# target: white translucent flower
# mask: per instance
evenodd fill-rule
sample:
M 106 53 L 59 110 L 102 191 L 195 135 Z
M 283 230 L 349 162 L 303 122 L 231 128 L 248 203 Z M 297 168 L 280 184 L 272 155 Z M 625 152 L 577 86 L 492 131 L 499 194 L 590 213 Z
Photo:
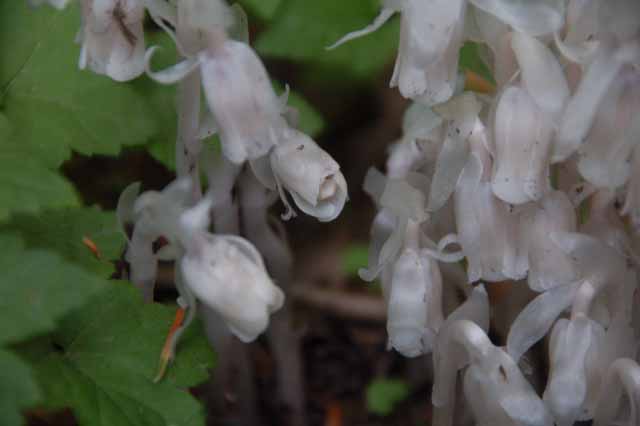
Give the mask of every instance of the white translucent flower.
M 445 101 L 453 95 L 457 79 L 458 52 L 462 44 L 466 0 L 385 0 L 380 14 L 371 25 L 362 30 L 349 33 L 329 48 L 333 48 L 345 42 L 368 34 L 378 29 L 396 12 L 401 12 L 401 24 L 399 49 L 393 75 L 390 83 L 391 87 L 398 87 L 402 96 L 427 104 L 437 104 Z
M 139 196 L 140 183 L 135 183 L 127 187 L 120 196 L 117 209 L 117 215 L 118 221 L 128 240 L 127 250 L 125 256 L 130 266 L 130 278 L 133 284 L 140 289 L 146 301 L 152 301 L 156 277 L 158 260 L 174 260 L 178 258 L 182 248 L 180 241 L 183 232 L 179 223 L 180 216 L 191 206 L 191 194 L 192 184 L 189 178 L 183 178 L 173 182 L 162 191 L 147 191 Z M 164 238 L 165 245 L 154 251 L 154 244 Z M 133 225 L 132 232 L 130 239 L 126 230 L 128 225 Z M 201 230 L 207 227 L 208 221 L 198 225 Z
M 80 69 L 88 68 L 98 74 L 104 74 L 117 81 L 127 81 L 135 78 L 144 72 L 144 58 L 145 46 L 143 24 L 145 7 L 143 0 L 82 0 L 82 27 L 78 35 L 78 40 L 81 45 L 79 64 Z
M 422 140 L 431 138 L 434 132 L 443 124 L 444 120 L 439 114 L 435 113 L 431 107 L 415 102 L 413 102 L 405 111 L 403 115 L 402 127 L 404 140 L 411 141 L 418 139 Z
M 189 178 L 185 177 L 173 182 L 161 191 L 147 191 L 138 196 L 133 206 L 133 216 L 135 220 L 134 234 L 137 230 L 155 239 L 161 237 L 166 238 L 170 247 L 179 244 L 182 232 L 180 224 L 180 216 L 192 205 L 191 196 L 192 183 Z
M 553 191 L 543 198 L 538 205 L 532 205 L 521 219 L 521 226 L 526 228 L 528 245 L 527 250 L 529 265 L 528 283 L 530 288 L 536 291 L 545 291 L 559 285 L 570 283 L 576 280 L 578 275 L 575 264 L 568 254 L 564 253 L 550 238 L 550 232 L 575 232 L 577 228 L 577 222 L 574 208 L 566 195 L 559 191 Z
M 471 142 L 471 154 L 459 178 L 454 195 L 455 216 L 458 233 L 457 239 L 468 262 L 467 272 L 470 283 L 481 279 L 489 281 L 500 281 L 510 278 L 522 278 L 527 270 L 519 271 L 517 267 L 517 217 L 512 208 L 494 196 L 490 180 L 491 160 L 486 148 L 486 137 L 482 137 L 485 131 L 478 128 Z
M 555 32 L 555 41 L 558 49 L 565 58 L 575 63 L 582 64 L 588 63 L 592 59 L 600 44 L 601 32 L 599 16 L 599 11 L 601 3 L 599 0 L 570 0 L 567 6 L 566 33 L 565 38 L 561 40 L 559 32 Z
M 535 36 L 552 33 L 559 30 L 564 23 L 564 0 L 469 0 L 473 5 L 493 15 L 514 28 L 524 33 Z
M 494 140 L 495 148 L 495 159 L 492 177 L 492 189 L 496 196 L 507 203 L 518 204 L 539 200 L 550 188 L 548 175 L 551 137 L 552 131 L 546 116 L 536 104 L 534 100 L 525 90 L 515 87 L 508 87 L 499 98 L 495 114 Z
M 470 92 L 466 92 L 452 98 L 447 102 L 434 107 L 434 111 L 446 121 L 444 140 L 437 158 L 430 188 L 427 206 L 428 211 L 434 212 L 440 209 L 447 201 L 454 190 L 461 173 L 469 156 L 469 140 L 475 132 L 480 132 L 484 130 L 482 124 L 478 119 L 482 106 L 474 94 Z
M 450 352 L 450 332 L 452 325 L 464 320 L 476 324 L 484 333 L 488 332 L 490 318 L 488 295 L 482 284 L 473 289 L 467 300 L 450 314 L 438 332 L 435 343 L 433 356 L 434 370 L 434 382 L 432 396 L 432 401 L 438 412 L 438 416 L 444 425 L 453 420 L 457 371 L 467 365 L 469 361 L 468 356 L 464 351 L 456 351 Z
M 147 73 L 158 82 L 168 84 L 177 82 L 200 67 L 205 95 L 209 109 L 215 119 L 216 129 L 220 136 L 223 154 L 232 162 L 238 164 L 264 156 L 280 139 L 287 125 L 282 115 L 282 104 L 275 93 L 263 64 L 251 47 L 244 43 L 229 39 L 222 33 L 213 33 L 207 49 L 164 71 L 153 72 L 149 69 L 148 64 L 157 47 L 150 48 L 146 55 Z
M 594 416 L 594 426 L 610 426 L 614 424 L 624 426 L 632 426 L 640 424 L 640 366 L 634 360 L 627 358 L 621 358 L 612 363 L 608 370 L 605 384 L 602 388 L 602 392 Z M 627 405 L 623 404 L 626 399 Z
M 283 217 L 287 219 L 296 214 L 287 203 L 284 188 L 290 193 L 296 204 L 302 211 L 324 222 L 333 220 L 341 213 L 348 196 L 346 182 L 338 164 L 332 157 L 318 146 L 313 140 L 303 133 L 293 129 L 287 129 L 283 134 L 283 138 L 273 150 L 270 155 L 270 162 L 275 181 L 288 210 Z
M 584 404 L 587 394 L 587 383 L 586 366 L 587 358 L 592 342 L 591 320 L 583 315 L 579 315 L 571 320 L 562 319 L 557 322 L 552 332 L 549 346 L 550 358 L 550 368 L 549 377 L 543 398 L 556 420 L 557 426 L 572 426 L 576 420 L 582 420 L 585 416 Z
M 261 256 L 250 242 L 240 237 L 228 235 L 215 235 L 203 232 L 194 235 L 189 248 L 181 259 L 180 267 L 185 283 L 201 303 L 214 310 L 219 314 L 233 333 L 243 342 L 253 341 L 267 328 L 270 315 L 282 307 L 284 300 L 284 294 L 271 280 L 267 272 Z
M 594 193 L 589 202 L 589 213 L 588 220 L 580 226 L 580 231 L 597 238 L 605 244 L 614 249 L 621 255 L 630 257 L 634 256 L 631 240 L 617 208 L 618 201 L 618 197 L 615 191 L 605 189 L 601 189 Z
M 561 119 L 554 143 L 552 157 L 552 162 L 564 161 L 579 148 L 585 139 L 591 128 L 599 106 L 602 100 L 608 92 L 611 84 L 616 78 L 624 65 L 638 61 L 640 57 L 640 44 L 636 42 L 630 42 L 619 47 L 612 46 L 611 43 L 602 43 L 580 79 L 579 85 L 567 103 L 565 110 Z
M 640 141 L 640 123 L 636 116 L 640 111 L 640 73 L 631 66 L 623 66 L 603 97 L 596 112 L 592 126 L 585 139 L 578 151 L 578 168 L 582 176 L 589 182 L 598 187 L 612 189 L 624 185 L 632 173 L 631 164 L 631 154 Z
M 494 346 L 480 327 L 471 321 L 458 320 L 443 328 L 442 332 L 447 334 L 438 339 L 438 349 L 443 351 L 444 356 L 440 358 L 445 364 L 435 365 L 436 371 L 440 368 L 452 370 L 454 374 L 449 376 L 448 390 L 455 389 L 455 372 L 469 364 L 464 376 L 464 392 L 477 424 L 494 424 L 503 426 L 530 425 L 553 426 L 553 420 L 545 405 L 525 378 L 515 362 L 503 349 Z M 434 383 L 433 402 L 436 406 L 442 406 L 442 383 L 437 375 Z M 446 398 L 447 404 L 451 401 Z
M 426 254 L 419 251 L 418 240 L 419 228 L 417 223 L 410 221 L 408 226 L 405 246 L 392 266 L 390 288 L 386 291 L 388 311 L 387 328 L 389 336 L 389 346 L 408 357 L 414 357 L 431 352 L 436 333 L 443 321 L 442 304 L 442 278 L 436 261 Z
M 360 277 L 366 281 L 373 281 L 384 268 L 396 260 L 405 242 L 406 230 L 410 220 L 419 224 L 427 220 L 425 191 L 427 186 L 426 177 L 416 174 L 412 175 L 413 179 L 388 179 L 377 170 L 372 167 L 365 176 L 364 189 L 376 202 L 380 209 L 372 227 L 372 242 L 369 254 L 369 267 L 358 270 Z
M 598 306 L 598 297 L 606 289 L 622 285 L 635 276 L 631 272 L 625 257 L 596 238 L 584 234 L 567 232 L 550 232 L 550 238 L 561 250 L 571 258 L 579 275 L 576 281 L 555 287 L 537 296 L 524 308 L 512 324 L 507 341 L 507 351 L 517 361 L 532 346 L 548 332 L 557 318 L 571 306 L 572 318 L 579 314 L 590 316 L 590 312 Z
M 569 88 L 563 69 L 557 58 L 547 46 L 535 38 L 518 32 L 512 34 L 511 44 L 521 72 L 521 84 L 540 109 L 549 115 L 549 119 L 553 121 L 558 120 L 558 115 L 562 113 L 570 95 Z

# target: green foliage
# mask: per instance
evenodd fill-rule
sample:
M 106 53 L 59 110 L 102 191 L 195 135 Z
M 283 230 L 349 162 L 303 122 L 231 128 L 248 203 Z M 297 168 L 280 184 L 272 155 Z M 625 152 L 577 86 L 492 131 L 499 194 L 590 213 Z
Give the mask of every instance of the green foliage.
M 178 348 L 178 356 L 164 380 L 157 385 L 152 382 L 163 342 L 172 320 L 175 309 L 156 304 L 144 305 L 137 291 L 127 283 L 110 282 L 108 288 L 79 309 L 69 312 L 51 339 L 43 339 L 20 349 L 33 362 L 35 374 L 44 394 L 44 408 L 54 409 L 71 406 L 81 426 L 98 424 L 130 426 L 147 425 L 204 425 L 204 410 L 186 389 L 205 380 L 212 365 L 213 355 L 202 335 L 200 327 L 192 326 L 184 336 Z
M 163 343 L 173 319 L 175 308 L 155 304 L 145 305 L 136 289 L 127 283 L 105 280 L 114 267 L 105 259 L 118 258 L 124 238 L 117 228 L 114 214 L 92 207 L 48 211 L 42 215 L 17 215 L 0 229 L 0 266 L 4 272 L 0 279 L 0 345 L 13 345 L 0 351 L 0 424 L 21 425 L 19 411 L 37 404 L 50 410 L 70 407 L 81 425 L 105 424 L 130 425 L 204 425 L 203 407 L 188 393 L 188 388 L 205 380 L 212 365 L 213 355 L 199 325 L 190 326 L 180 343 L 177 358 L 164 381 L 158 385 L 152 382 Z M 100 249 L 101 261 L 81 242 L 84 236 L 89 237 Z
M 391 414 L 396 404 L 406 399 L 409 395 L 409 389 L 407 385 L 404 381 L 395 379 L 376 379 L 368 385 L 366 393 L 367 407 L 370 412 L 381 416 L 385 416 Z
M 367 244 L 351 244 L 346 249 L 343 255 L 343 269 L 348 275 L 357 276 L 359 269 L 367 267 L 368 263 L 368 254 L 369 250 Z
M 116 84 L 108 78 L 88 71 L 80 72 L 77 67 L 80 47 L 73 42 L 80 23 L 79 8 L 75 5 L 63 11 L 57 11 L 48 7 L 42 7 L 34 10 L 28 7 L 25 1 L 7 1 L 0 3 L 0 104 L 12 127 L 14 140 L 19 142 L 21 149 L 36 157 L 48 166 L 56 167 L 69 158 L 72 149 L 84 154 L 117 154 L 122 146 L 143 143 L 156 132 L 156 122 L 149 112 L 149 104 L 142 94 L 137 92 L 131 84 Z
M 239 4 L 242 6 L 250 13 L 261 19 L 267 20 L 273 17 L 277 9 L 282 2 L 282 0 L 239 0 Z
M 54 330 L 59 319 L 68 312 L 80 306 L 90 298 L 104 288 L 105 284 L 104 280 L 64 260 L 54 253 L 41 250 L 25 250 L 23 242 L 15 235 L 2 234 L 0 238 L 0 245 L 3 249 L 0 255 L 0 267 L 3 273 L 0 277 L 0 343 L 17 342 L 33 336 Z
M 398 19 L 393 19 L 375 33 L 350 42 L 331 51 L 325 49 L 345 34 L 368 25 L 379 12 L 380 6 L 379 1 L 363 0 L 353 0 L 349 1 L 335 0 L 312 1 L 304 0 L 283 0 L 268 28 L 260 34 L 256 42 L 258 52 L 267 56 L 292 60 L 312 64 L 334 74 L 331 76 L 324 76 L 342 79 L 349 74 L 357 78 L 372 78 L 386 65 L 391 62 L 396 52 L 398 40 Z
M 20 212 L 35 213 L 44 207 L 58 207 L 73 206 L 78 204 L 78 200 L 74 190 L 70 183 L 56 172 L 47 167 L 35 158 L 7 147 L 7 141 L 0 136 L 0 221 L 7 219 L 12 212 Z
M 41 396 L 40 390 L 35 381 L 30 367 L 18 357 L 10 352 L 0 349 L 0 388 L 0 424 L 7 426 L 19 426 L 23 424 L 22 418 L 20 410 L 32 406 L 40 400 Z
M 494 79 L 488 66 L 482 58 L 481 49 L 484 47 L 474 42 L 465 42 L 460 50 L 459 67 L 462 70 L 467 70 L 472 71 L 483 77 L 489 81 L 495 83 Z
M 0 227 L 0 231 L 19 231 L 27 248 L 35 250 L 47 250 L 56 253 L 68 261 L 106 278 L 113 272 L 113 265 L 110 261 L 119 258 L 122 252 L 124 243 L 124 236 L 118 228 L 114 212 L 105 212 L 96 207 L 72 208 L 45 211 L 42 215 L 20 215 L 15 217 L 8 223 Z M 84 237 L 89 238 L 98 247 L 101 259 L 97 258 L 83 242 Z

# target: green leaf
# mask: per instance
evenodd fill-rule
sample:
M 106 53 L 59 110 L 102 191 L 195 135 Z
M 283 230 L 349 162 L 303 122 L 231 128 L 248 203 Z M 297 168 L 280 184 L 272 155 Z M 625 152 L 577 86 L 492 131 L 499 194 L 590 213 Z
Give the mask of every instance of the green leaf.
M 345 250 L 343 257 L 343 270 L 349 275 L 357 276 L 359 268 L 366 268 L 368 264 L 369 252 L 368 246 L 364 244 L 350 244 Z
M 267 20 L 273 17 L 278 7 L 282 2 L 282 0 L 239 0 L 238 3 L 247 10 L 254 15 L 261 19 Z
M 0 1 L 0 103 L 12 126 L 15 140 L 20 141 L 21 148 L 45 162 L 49 166 L 56 167 L 69 158 L 72 149 L 84 154 L 118 154 L 122 146 L 145 143 L 156 130 L 154 119 L 150 116 L 148 101 L 129 84 L 117 83 L 105 76 L 99 76 L 89 71 L 78 71 L 79 46 L 73 42 L 80 25 L 79 7 L 75 4 L 61 11 L 43 7 L 35 10 L 28 7 L 25 1 Z
M 104 280 L 66 261 L 55 253 L 39 250 L 25 250 L 23 241 L 14 234 L 2 233 L 0 237 L 0 268 L 3 272 L 0 276 L 0 344 L 7 342 L 17 342 L 29 337 L 51 331 L 56 327 L 56 321 L 71 310 L 77 308 L 106 286 Z
M 79 201 L 72 185 L 58 173 L 48 168 L 39 161 L 27 154 L 14 150 L 14 146 L 7 146 L 7 141 L 0 139 L 0 221 L 7 220 L 12 212 L 38 213 L 44 206 L 54 208 L 78 205 Z
M 187 330 L 179 344 L 175 362 L 170 366 L 167 376 L 158 385 L 152 382 L 162 347 L 176 309 L 157 304 L 144 304 L 136 289 L 124 282 L 110 282 L 108 290 L 103 292 L 79 309 L 68 315 L 50 342 L 42 342 L 37 346 L 21 348 L 34 364 L 34 369 L 44 394 L 45 408 L 54 409 L 71 406 L 80 425 L 157 426 L 181 425 L 179 426 L 205 425 L 205 414 L 202 406 L 190 395 L 188 388 L 205 380 L 212 365 L 213 355 L 199 325 L 195 324 Z
M 459 69 L 472 71 L 488 80 L 489 81 L 495 83 L 494 79 L 489 68 L 481 56 L 480 51 L 481 47 L 478 43 L 472 42 L 465 42 L 460 50 L 459 65 Z
M 391 414 L 396 404 L 406 399 L 409 395 L 409 389 L 407 385 L 404 381 L 395 379 L 376 379 L 368 385 L 366 393 L 367 403 L 367 407 L 369 411 L 375 414 L 383 416 Z
M 113 271 L 114 267 L 110 261 L 117 259 L 121 256 L 125 240 L 124 236 L 118 228 L 117 221 L 114 212 L 105 212 L 94 206 L 85 208 L 71 208 L 56 210 L 48 210 L 39 215 L 22 215 L 16 216 L 8 223 L 0 227 L 0 232 L 7 231 L 19 232 L 27 248 L 46 250 L 54 252 L 68 261 L 89 271 L 97 273 L 106 279 Z M 83 241 L 84 236 L 92 241 L 99 250 L 100 260 Z
M 20 410 L 30 407 L 39 402 L 41 395 L 40 390 L 33 377 L 32 371 L 28 365 L 17 356 L 0 348 L 0 423 L 4 426 L 20 426 L 24 423 Z
M 363 0 L 356 1 L 330 0 L 317 1 L 301 0 L 283 0 L 268 28 L 258 38 L 256 44 L 257 50 L 262 54 L 269 56 L 314 64 L 335 71 L 339 71 L 339 78 L 344 79 L 345 75 L 360 78 L 372 78 L 388 64 L 392 61 L 397 48 L 399 24 L 398 19 L 393 19 L 375 33 L 350 42 L 331 51 L 325 49 L 345 34 L 362 28 L 369 24 L 379 12 L 381 4 L 377 1 Z

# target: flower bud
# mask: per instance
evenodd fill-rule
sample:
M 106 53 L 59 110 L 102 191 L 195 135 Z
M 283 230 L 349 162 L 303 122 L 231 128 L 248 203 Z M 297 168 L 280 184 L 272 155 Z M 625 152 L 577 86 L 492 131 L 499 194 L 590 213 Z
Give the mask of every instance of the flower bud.
M 414 357 L 431 352 L 436 333 L 443 321 L 442 312 L 442 278 L 436 261 L 412 248 L 405 248 L 394 264 L 388 301 L 388 311 L 387 330 L 389 334 L 389 345 L 407 357 Z
M 82 45 L 79 62 L 79 69 L 88 68 L 98 74 L 104 74 L 117 81 L 127 81 L 135 78 L 144 72 L 145 66 L 145 46 L 143 25 L 144 15 L 144 4 L 142 0 L 82 0 L 82 27 L 78 38 Z
M 216 235 L 203 232 L 193 236 L 196 240 L 194 250 L 188 250 L 179 264 L 186 284 L 201 302 L 218 313 L 223 319 L 231 331 L 243 342 L 252 341 L 267 328 L 270 315 L 282 307 L 284 300 L 284 293 L 275 286 L 268 275 L 262 258 L 253 245 L 241 237 Z
M 284 201 L 283 187 L 289 192 L 298 207 L 304 212 L 325 222 L 335 219 L 341 212 L 347 198 L 347 185 L 337 162 L 311 139 L 303 133 L 293 129 L 288 129 L 285 134 L 285 139 L 278 144 L 270 155 L 270 161 L 272 170 Z M 290 217 L 293 213 L 289 206 L 289 211 L 285 216 Z
M 549 152 L 551 137 L 551 128 L 545 115 L 526 91 L 516 87 L 508 87 L 499 98 L 495 116 L 494 140 L 496 153 L 494 170 L 492 177 L 492 188 L 497 197 L 508 203 L 515 204 L 521 204 L 540 199 L 549 188 L 548 176 Z

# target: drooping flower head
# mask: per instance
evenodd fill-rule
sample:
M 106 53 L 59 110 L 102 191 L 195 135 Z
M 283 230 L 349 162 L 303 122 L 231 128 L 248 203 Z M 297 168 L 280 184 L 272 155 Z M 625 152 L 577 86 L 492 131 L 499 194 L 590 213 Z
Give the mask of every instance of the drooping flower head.
M 143 0 L 82 0 L 82 27 L 78 35 L 78 40 L 81 45 L 79 64 L 80 69 L 88 68 L 98 74 L 104 74 L 117 81 L 126 81 L 136 78 L 144 72 L 144 58 L 145 46 L 143 24 L 145 6 Z

